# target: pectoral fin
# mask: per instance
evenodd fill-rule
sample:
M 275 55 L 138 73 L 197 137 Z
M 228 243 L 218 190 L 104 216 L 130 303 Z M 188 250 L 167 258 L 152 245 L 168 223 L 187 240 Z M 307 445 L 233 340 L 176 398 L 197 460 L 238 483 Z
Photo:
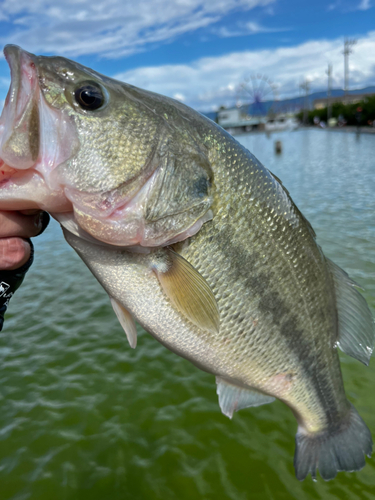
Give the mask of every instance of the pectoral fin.
M 131 348 L 135 349 L 137 342 L 137 332 L 135 323 L 133 318 L 129 312 L 118 302 L 114 299 L 110 298 L 112 306 L 117 317 L 126 334 L 128 340 Z
M 169 248 L 166 248 L 155 254 L 152 267 L 160 283 L 163 290 L 176 308 L 195 325 L 204 330 L 214 333 L 219 332 L 219 311 L 215 298 L 211 289 L 200 273 L 188 262 L 181 256 Z
M 259 406 L 273 402 L 275 398 L 261 393 L 255 390 L 240 387 L 226 381 L 220 377 L 216 377 L 217 389 L 217 393 L 219 397 L 219 403 L 222 413 L 230 418 L 232 418 L 234 412 L 248 407 Z

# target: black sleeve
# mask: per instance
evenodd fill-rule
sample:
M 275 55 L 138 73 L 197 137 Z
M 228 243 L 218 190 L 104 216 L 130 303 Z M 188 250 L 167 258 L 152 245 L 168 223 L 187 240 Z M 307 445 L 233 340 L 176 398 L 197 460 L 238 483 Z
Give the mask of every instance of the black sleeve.
M 34 257 L 34 250 L 33 245 L 29 239 L 27 240 L 30 244 L 31 250 L 30 259 L 21 267 L 17 269 L 13 270 L 5 271 L 0 271 L 0 331 L 2 330 L 4 321 L 4 315 L 8 306 L 9 302 L 15 291 L 19 288 L 22 283 L 26 273 L 32 264 Z

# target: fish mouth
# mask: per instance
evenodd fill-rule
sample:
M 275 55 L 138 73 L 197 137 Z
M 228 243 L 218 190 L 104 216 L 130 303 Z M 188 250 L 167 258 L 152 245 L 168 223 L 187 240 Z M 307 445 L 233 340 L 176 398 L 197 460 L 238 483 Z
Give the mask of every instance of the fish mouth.
M 7 45 L 4 49 L 4 54 L 10 68 L 11 82 L 0 119 L 0 210 L 22 210 L 36 208 L 49 211 L 67 211 L 72 210 L 71 204 L 64 194 L 62 186 L 57 182 L 51 182 L 51 172 L 58 166 L 72 156 L 75 144 L 75 130 L 68 118 L 64 116 L 57 110 L 49 106 L 44 97 L 40 86 L 41 76 L 38 70 L 41 58 L 29 53 L 14 45 Z
M 0 160 L 1 182 L 13 175 L 15 170 L 25 170 L 31 168 L 36 162 L 38 157 L 40 137 L 39 130 L 39 112 L 38 108 L 39 94 L 38 78 L 35 61 L 35 56 L 26 52 L 14 45 L 7 45 L 4 50 L 5 57 L 10 67 L 11 77 L 11 83 L 0 119 Z

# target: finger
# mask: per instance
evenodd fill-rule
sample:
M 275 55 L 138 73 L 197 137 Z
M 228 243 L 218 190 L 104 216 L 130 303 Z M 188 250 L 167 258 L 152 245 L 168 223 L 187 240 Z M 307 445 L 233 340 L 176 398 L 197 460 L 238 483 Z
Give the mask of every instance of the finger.
M 31 252 L 30 244 L 25 240 L 21 238 L 15 237 L 8 238 L 0 238 L 0 270 L 12 270 L 17 269 L 23 265 L 29 260 Z
M 0 238 L 6 238 L 15 236 L 23 238 L 27 238 L 35 236 L 39 234 L 43 227 L 43 212 L 39 212 L 31 215 L 27 215 L 14 211 L 0 211 Z
M 35 215 L 40 214 L 42 222 L 41 223 L 41 229 L 39 233 L 36 235 L 38 236 L 43 233 L 49 224 L 50 220 L 50 215 L 46 212 L 45 211 L 41 212 L 40 210 L 34 209 L 30 209 L 28 210 L 21 210 L 20 213 L 27 215 Z

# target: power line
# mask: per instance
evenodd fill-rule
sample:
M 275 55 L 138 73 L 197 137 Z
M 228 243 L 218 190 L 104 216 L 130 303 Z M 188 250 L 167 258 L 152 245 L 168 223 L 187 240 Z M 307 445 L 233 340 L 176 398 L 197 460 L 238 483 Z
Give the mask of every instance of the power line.
M 357 40 L 345 38 L 344 43 L 344 52 L 343 50 L 344 58 L 344 93 L 345 97 L 348 93 L 349 89 L 349 54 L 352 53 L 352 46 L 356 44 Z
M 332 65 L 333 64 L 329 63 L 328 68 L 326 72 L 328 76 L 327 98 L 327 124 L 330 119 L 332 115 L 332 105 L 331 98 L 332 78 Z
M 303 122 L 305 125 L 307 124 L 308 110 L 309 107 L 308 98 L 310 90 L 310 84 L 309 80 L 305 79 L 300 85 L 300 87 L 304 92 L 305 90 L 304 103 L 303 118 Z

